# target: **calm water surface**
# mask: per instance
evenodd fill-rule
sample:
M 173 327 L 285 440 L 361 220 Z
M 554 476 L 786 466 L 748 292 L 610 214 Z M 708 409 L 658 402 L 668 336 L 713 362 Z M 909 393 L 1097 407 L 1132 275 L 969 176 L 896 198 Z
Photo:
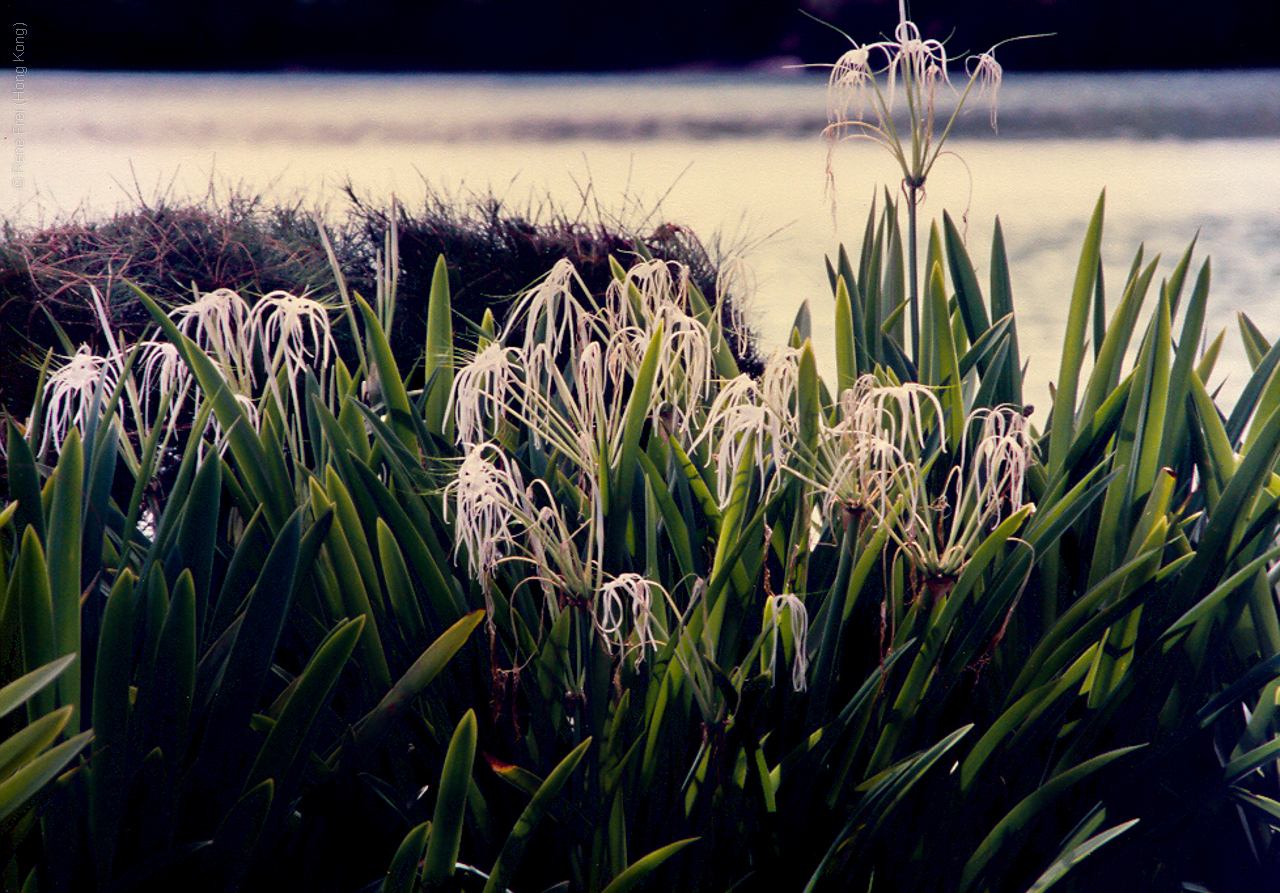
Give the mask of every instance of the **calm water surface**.
M 318 201 L 340 214 L 344 184 L 378 200 L 394 194 L 411 207 L 427 190 L 493 192 L 518 207 L 550 198 L 570 215 L 583 206 L 640 227 L 672 221 L 737 250 L 751 279 L 756 324 L 768 345 L 781 341 L 802 301 L 810 304 L 829 371 L 831 299 L 822 260 L 842 242 L 857 243 L 873 193 L 901 179 L 888 156 L 868 143 L 845 144 L 830 158 L 819 132 L 825 120 L 824 85 L 807 77 L 666 75 L 570 77 L 93 74 L 37 71 L 29 75 L 23 184 L 8 188 L 9 217 L 23 224 L 47 223 L 78 209 L 100 214 L 158 194 L 202 195 L 211 183 Z M 1000 133 L 993 136 L 984 108 L 963 117 L 929 184 L 925 215 L 940 216 L 944 209 L 965 222 L 972 255 L 985 268 L 993 220 L 999 214 L 1008 245 L 1031 396 L 1043 407 L 1056 364 L 1079 243 L 1094 203 L 1105 187 L 1107 207 L 1104 254 L 1111 295 L 1116 296 L 1137 246 L 1162 255 L 1165 274 L 1197 234 L 1197 262 L 1212 257 L 1213 281 L 1210 332 L 1231 328 L 1217 377 L 1232 394 L 1248 374 L 1235 332 L 1235 311 L 1247 312 L 1268 336 L 1280 333 L 1280 71 L 1222 74 L 1008 76 L 1001 94 Z

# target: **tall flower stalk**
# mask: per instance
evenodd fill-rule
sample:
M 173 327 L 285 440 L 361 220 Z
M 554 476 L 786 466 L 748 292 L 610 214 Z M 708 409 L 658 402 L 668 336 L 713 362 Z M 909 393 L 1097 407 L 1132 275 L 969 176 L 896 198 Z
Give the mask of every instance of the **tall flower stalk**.
M 907 202 L 908 226 L 907 240 L 912 347 L 918 362 L 920 349 L 920 278 L 917 248 L 918 205 L 924 198 L 927 180 L 957 119 L 973 97 L 985 96 L 989 102 L 992 128 L 997 125 L 997 96 L 1004 72 L 993 54 L 1006 40 L 981 53 L 951 60 L 942 41 L 923 38 L 917 25 L 908 18 L 905 0 L 899 0 L 899 21 L 890 40 L 861 44 L 849 38 L 853 46 L 832 65 L 828 80 L 829 122 L 825 132 L 830 141 L 827 177 L 832 178 L 831 157 L 837 144 L 854 139 L 868 140 L 886 149 L 896 160 L 902 172 L 902 186 Z M 942 86 L 956 93 L 955 106 L 940 128 L 936 117 L 938 89 Z M 963 86 L 953 84 L 953 64 L 957 75 Z M 900 127 L 900 112 L 905 113 L 905 127 Z

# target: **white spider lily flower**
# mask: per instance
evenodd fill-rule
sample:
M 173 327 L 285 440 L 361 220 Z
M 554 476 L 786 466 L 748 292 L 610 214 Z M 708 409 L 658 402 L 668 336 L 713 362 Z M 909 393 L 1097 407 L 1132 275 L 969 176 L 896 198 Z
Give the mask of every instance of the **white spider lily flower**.
M 598 496 L 591 504 L 589 521 L 575 529 L 565 519 L 545 481 L 536 480 L 526 488 L 517 465 L 494 443 L 480 443 L 471 445 L 451 481 L 444 488 L 446 511 L 452 510 L 455 538 L 454 560 L 458 560 L 465 548 L 470 576 L 481 583 L 487 606 L 491 608 L 491 587 L 500 565 L 508 561 L 525 562 L 533 567 L 532 579 L 541 583 L 550 605 L 557 596 L 562 607 L 570 601 L 588 609 L 601 583 L 599 557 L 593 554 L 599 526 L 593 522 L 600 515 Z M 590 532 L 585 538 L 578 536 L 584 529 Z
M 707 395 L 711 391 L 715 360 L 712 352 L 711 335 L 703 323 L 686 314 L 671 313 L 663 323 L 662 338 L 652 414 L 656 420 L 657 414 L 664 405 L 673 407 L 678 417 L 675 421 L 677 429 L 686 434 L 695 409 L 702 406 Z
M 755 465 L 763 482 L 767 471 L 769 454 L 766 448 L 778 423 L 770 407 L 765 403 L 758 383 L 748 375 L 744 373 L 727 382 L 720 390 L 708 411 L 703 433 L 698 439 L 715 437 L 713 449 L 716 466 L 717 496 L 720 506 L 727 503 L 733 480 L 749 443 L 754 446 Z
M 736 472 L 749 442 L 753 445 L 755 466 L 767 491 L 778 485 L 778 476 L 768 476 L 770 465 L 780 468 L 786 465 L 794 452 L 799 425 L 795 413 L 799 350 L 785 349 L 774 354 L 769 361 L 759 382 L 744 373 L 724 384 L 708 409 L 703 432 L 694 443 L 714 436 L 714 453 L 717 471 L 717 495 L 722 506 L 727 501 Z
M 68 431 L 73 426 L 84 432 L 91 411 L 101 411 L 101 406 L 97 405 L 96 395 L 101 387 L 103 402 L 107 400 L 119 381 L 119 369 L 113 358 L 96 355 L 87 345 L 81 345 L 71 357 L 48 377 L 45 387 L 45 412 L 44 431 L 39 452 L 43 454 L 49 447 L 60 449 Z
M 846 419 L 834 426 L 823 425 L 820 430 L 816 454 L 810 461 L 796 453 L 787 469 L 811 486 L 822 498 L 822 515 L 831 520 L 844 512 L 872 511 L 876 517 L 886 517 L 901 494 L 911 491 L 903 486 L 903 477 L 911 473 L 909 462 L 898 447 L 879 432 L 857 430 Z
M 607 322 L 614 328 L 635 327 L 650 328 L 672 309 L 687 313 L 690 271 L 687 265 L 659 260 L 637 262 L 627 270 L 623 278 L 611 281 L 606 292 L 606 308 Z M 676 269 L 676 277 L 672 276 L 672 267 Z
M 513 526 L 521 516 L 528 517 L 533 514 L 519 470 L 497 446 L 491 443 L 478 443 L 470 446 L 459 467 L 456 475 L 445 488 L 446 511 L 452 501 L 456 536 L 454 560 L 465 547 L 470 575 L 488 588 L 501 561 L 516 542 Z
M 664 643 L 656 637 L 656 621 L 652 608 L 652 590 L 659 585 L 636 573 L 625 573 L 604 584 L 600 589 L 599 604 L 596 614 L 596 627 L 610 651 L 620 654 L 632 647 L 637 653 L 636 664 L 643 661 L 646 647 L 658 648 Z M 631 619 L 630 634 L 626 630 L 628 615 Z
M 948 473 L 941 497 L 931 501 L 924 495 L 924 473 L 918 473 L 910 484 L 918 494 L 910 509 L 901 513 L 893 534 L 920 570 L 931 578 L 956 578 L 984 537 L 1003 517 L 1034 506 L 1023 501 L 1027 468 L 1036 461 L 1035 445 L 1020 409 L 1004 406 L 993 409 L 976 409 L 969 417 L 959 463 Z M 967 432 L 976 426 L 980 429 L 976 441 L 970 444 Z
M 841 396 L 843 410 L 851 431 L 881 437 L 893 444 L 909 459 L 918 459 L 925 445 L 927 428 L 943 418 L 941 403 L 931 389 L 926 386 L 911 382 L 891 385 L 881 385 L 872 375 L 863 375 L 854 387 L 846 390 Z
M 777 417 L 782 418 L 793 414 L 792 404 L 795 402 L 799 379 L 800 349 L 788 347 L 776 351 L 767 362 L 761 377 L 761 395 L 766 404 L 772 409 Z
M 335 351 L 329 316 L 329 307 L 315 299 L 278 290 L 264 295 L 252 309 L 250 322 L 255 336 L 262 348 L 270 372 L 275 373 L 283 363 L 289 381 L 298 381 L 307 366 L 323 370 L 328 368 L 330 357 Z
M 265 361 L 267 392 L 275 402 L 285 423 L 295 454 L 302 452 L 304 410 L 299 395 L 301 384 L 308 369 L 313 369 L 322 385 L 332 376 L 330 358 L 336 351 L 331 331 L 328 306 L 307 296 L 277 290 L 264 295 L 255 305 L 251 314 L 251 325 Z M 283 393 L 276 376 L 282 371 L 288 385 Z M 285 404 L 285 392 L 290 396 L 292 411 Z
M 900 0 L 900 20 L 894 31 L 894 43 L 885 45 L 895 50 L 890 57 L 888 71 L 890 86 L 890 106 L 892 102 L 895 81 L 900 76 L 909 91 L 913 85 L 923 84 L 931 98 L 934 85 L 939 81 L 950 84 L 947 68 L 948 61 L 945 47 L 940 41 L 932 39 L 922 39 L 917 25 L 906 18 L 905 3 Z M 913 98 L 909 94 L 908 102 Z
M 568 380 L 555 363 L 545 359 L 537 361 L 543 377 L 540 381 L 531 381 L 527 376 L 512 402 L 513 413 L 526 425 L 535 447 L 548 443 L 585 473 L 598 477 L 601 459 L 613 456 L 620 447 L 624 424 L 622 408 L 624 389 L 615 385 L 606 394 L 606 361 L 599 343 L 594 341 L 586 344 L 572 367 L 573 384 Z M 534 350 L 535 355 L 543 355 L 547 346 L 539 345 Z
M 154 425 L 161 422 L 151 414 L 158 394 L 162 401 L 166 395 L 169 399 L 166 438 L 174 433 L 179 416 L 189 393 L 194 393 L 198 402 L 200 392 L 190 368 L 186 363 L 176 345 L 170 341 L 153 341 L 138 342 L 135 349 L 141 350 L 141 408 L 147 425 Z
M 653 332 L 661 328 L 657 369 L 650 414 L 656 423 L 663 412 L 673 414 L 676 429 L 685 435 L 693 408 L 700 405 L 710 391 L 715 364 L 711 335 L 706 325 L 690 314 L 688 294 L 690 271 L 687 265 L 663 261 L 650 261 L 634 264 L 622 279 L 612 281 L 608 289 L 604 321 L 610 331 L 610 356 L 612 361 L 632 374 L 637 374 Z
M 511 310 L 501 340 L 507 343 L 515 326 L 523 325 L 523 340 L 522 353 L 528 363 L 530 378 L 540 382 L 546 365 L 554 364 L 564 350 L 568 349 L 570 357 L 575 357 L 590 333 L 593 311 L 582 303 L 578 296 L 588 292 L 572 262 L 562 257 L 541 282 L 525 293 Z
M 804 602 L 797 595 L 790 593 L 784 593 L 769 596 L 764 604 L 763 629 L 769 636 L 769 657 L 766 670 L 771 676 L 775 673 L 778 660 L 778 654 L 782 647 L 782 638 L 784 622 L 789 626 L 793 654 L 791 680 L 793 688 L 797 693 L 807 690 L 807 676 L 808 662 L 807 645 L 809 620 Z
M 799 444 L 787 454 L 787 471 L 809 485 L 822 499 L 822 515 L 829 521 L 846 513 L 871 512 L 882 524 L 905 509 L 906 518 L 913 518 L 918 501 L 925 498 L 920 485 L 919 459 L 924 447 L 928 424 L 942 417 L 941 408 L 931 390 L 917 384 L 883 385 L 872 375 L 864 375 L 840 395 L 840 420 L 832 426 L 821 418 L 816 448 L 811 454 Z
M 993 130 L 998 130 L 997 122 L 998 110 L 998 92 L 1003 79 L 1003 68 L 996 60 L 993 54 L 994 50 L 979 54 L 966 61 L 966 70 L 971 80 L 976 82 L 980 96 L 985 95 L 988 99 L 991 125 Z
M 562 398 L 569 397 L 566 401 L 582 424 L 579 434 L 598 436 L 602 433 L 606 434 L 617 422 L 620 417 L 621 394 L 620 379 L 607 370 L 604 349 L 599 341 L 592 341 L 583 347 L 575 364 L 575 380 L 572 394 L 561 394 Z
M 993 54 L 1000 44 L 965 59 L 962 66 L 967 80 L 939 133 L 934 123 L 936 93 L 939 83 L 951 88 L 951 61 L 942 41 L 923 38 L 917 25 L 907 18 L 904 0 L 899 1 L 899 20 L 892 39 L 864 45 L 855 43 L 831 68 L 828 83 L 829 125 L 827 129 L 833 145 L 845 139 L 867 139 L 884 147 L 896 158 L 903 172 L 904 183 L 914 193 L 922 188 L 955 122 L 973 91 L 989 95 L 992 126 L 996 127 L 996 92 L 1003 73 Z M 896 113 L 899 93 L 905 96 L 908 132 L 900 135 Z
M 1013 406 L 1001 406 L 993 409 L 980 409 L 971 414 L 970 421 L 981 421 L 981 430 L 973 452 L 973 472 L 979 491 L 979 502 L 983 516 L 998 517 L 1018 511 L 1023 506 L 1027 469 L 1035 462 L 1036 447 L 1024 413 Z
M 456 371 L 448 400 L 447 414 L 455 419 L 458 444 L 467 447 L 486 439 L 486 423 L 496 425 L 503 420 L 515 395 L 517 370 L 515 360 L 519 352 L 496 341 L 490 343 Z
M 246 394 L 251 391 L 253 378 L 251 309 L 248 304 L 237 292 L 224 288 L 196 296 L 196 300 L 172 309 L 169 315 L 183 334 L 190 338 L 216 361 L 231 378 L 232 388 Z
M 864 118 L 868 90 L 874 85 L 875 73 L 872 66 L 871 55 L 873 51 L 881 48 L 880 44 L 856 45 L 844 53 L 832 66 L 828 81 L 828 95 L 830 103 L 830 118 L 833 123 L 850 120 L 850 107 L 853 107 L 852 119 L 860 121 Z

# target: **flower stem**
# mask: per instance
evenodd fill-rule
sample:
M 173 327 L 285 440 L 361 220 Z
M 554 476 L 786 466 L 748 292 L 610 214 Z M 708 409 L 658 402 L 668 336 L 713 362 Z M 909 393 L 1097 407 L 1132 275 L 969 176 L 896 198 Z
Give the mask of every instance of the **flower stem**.
M 920 365 L 920 330 L 919 285 L 917 247 L 917 207 L 919 199 L 919 186 L 907 182 L 908 216 L 908 235 L 907 240 L 910 325 L 912 360 L 918 370 Z

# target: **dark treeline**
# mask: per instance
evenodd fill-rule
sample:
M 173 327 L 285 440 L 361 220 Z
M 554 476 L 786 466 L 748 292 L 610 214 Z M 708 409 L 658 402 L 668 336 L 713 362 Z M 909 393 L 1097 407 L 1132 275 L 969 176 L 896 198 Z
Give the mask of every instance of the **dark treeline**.
M 736 67 L 782 58 L 817 63 L 830 61 L 848 44 L 842 36 L 805 15 L 805 11 L 867 42 L 892 32 L 898 14 L 895 0 L 481 0 L 110 0 L 20 0 L 12 16 L 30 26 L 28 64 L 37 67 L 201 70 L 618 71 L 689 66 Z M 1000 51 L 1004 65 L 1021 70 L 1080 70 L 1280 66 L 1280 4 L 1273 0 L 1001 0 L 915 0 L 908 9 L 926 37 L 944 39 L 953 53 L 977 52 L 1013 35 L 1053 32 L 1054 37 L 1013 43 Z

